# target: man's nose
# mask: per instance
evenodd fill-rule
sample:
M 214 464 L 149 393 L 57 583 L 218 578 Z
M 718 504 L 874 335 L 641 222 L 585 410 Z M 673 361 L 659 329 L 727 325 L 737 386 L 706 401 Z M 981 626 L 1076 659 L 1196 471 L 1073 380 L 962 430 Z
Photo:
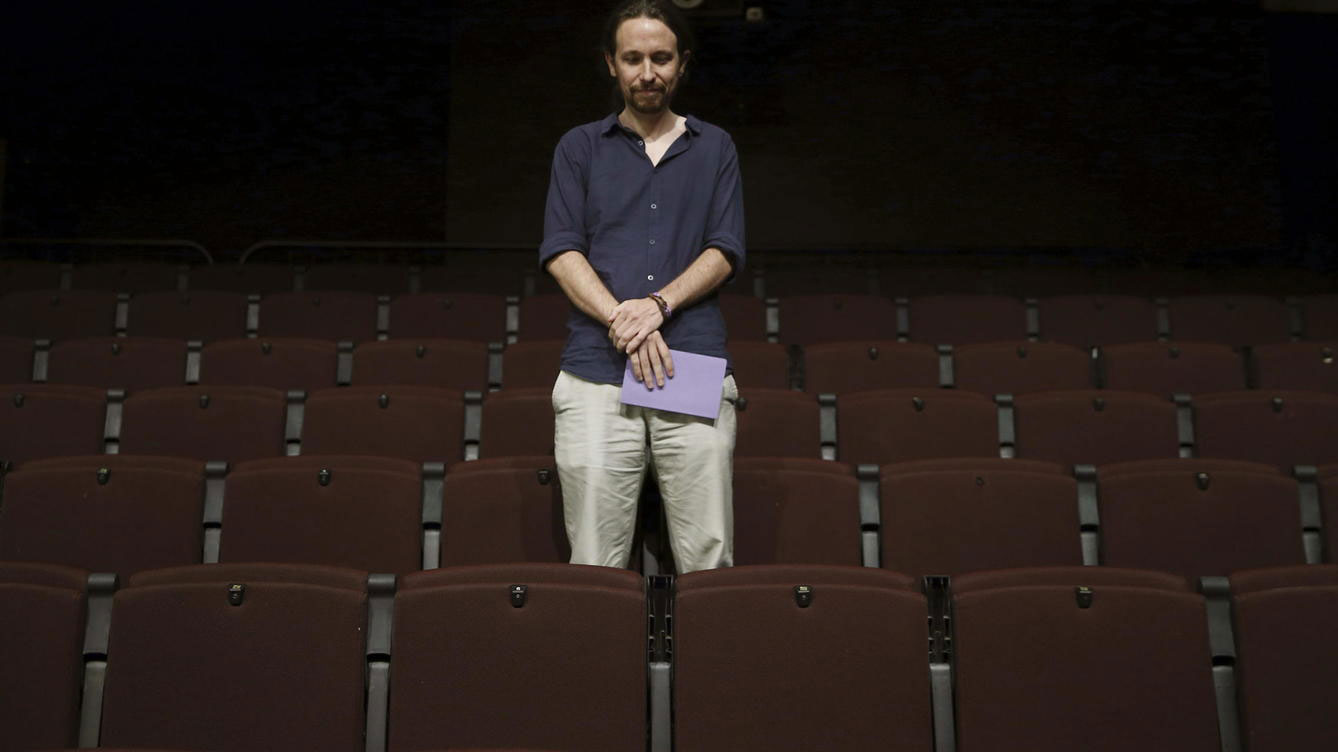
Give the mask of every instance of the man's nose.
M 639 74 L 640 79 L 644 81 L 652 81 L 654 78 L 654 73 L 653 68 L 650 62 L 647 61 L 642 64 Z

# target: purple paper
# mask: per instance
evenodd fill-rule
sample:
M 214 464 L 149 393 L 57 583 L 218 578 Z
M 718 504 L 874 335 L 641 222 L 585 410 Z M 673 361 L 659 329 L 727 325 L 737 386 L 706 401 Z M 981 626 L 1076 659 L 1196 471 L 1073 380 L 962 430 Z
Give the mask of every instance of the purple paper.
M 726 368 L 726 359 L 674 350 L 670 350 L 674 368 L 674 378 L 665 378 L 664 388 L 656 387 L 648 390 L 644 384 L 636 380 L 629 360 L 625 371 L 621 399 L 622 404 L 639 406 L 715 419 L 719 411 Z M 654 373 L 647 375 L 647 380 L 654 386 Z

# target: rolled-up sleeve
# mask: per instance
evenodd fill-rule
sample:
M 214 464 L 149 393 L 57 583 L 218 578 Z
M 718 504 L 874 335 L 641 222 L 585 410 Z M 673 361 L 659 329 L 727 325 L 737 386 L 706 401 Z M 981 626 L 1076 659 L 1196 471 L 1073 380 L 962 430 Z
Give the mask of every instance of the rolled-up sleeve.
M 556 255 L 571 249 L 589 255 L 589 241 L 585 221 L 585 214 L 589 145 L 575 130 L 566 134 L 559 142 L 554 154 L 545 211 L 543 240 L 539 250 L 539 262 L 541 267 Z
M 701 251 L 714 247 L 721 251 L 731 263 L 733 272 L 737 273 L 743 268 L 746 254 L 745 245 L 745 227 L 742 183 L 736 150 L 731 138 L 726 137 L 722 148 L 720 164 L 717 171 L 704 240 Z

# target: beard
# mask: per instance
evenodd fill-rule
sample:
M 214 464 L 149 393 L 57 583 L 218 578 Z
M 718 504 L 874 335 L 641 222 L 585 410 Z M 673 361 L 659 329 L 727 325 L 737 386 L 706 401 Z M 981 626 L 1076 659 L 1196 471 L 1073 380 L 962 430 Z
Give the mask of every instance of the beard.
M 651 89 L 635 89 L 630 92 L 630 96 L 625 97 L 627 106 L 638 113 L 645 114 L 658 114 L 668 109 L 670 101 L 669 91 L 659 88 Z

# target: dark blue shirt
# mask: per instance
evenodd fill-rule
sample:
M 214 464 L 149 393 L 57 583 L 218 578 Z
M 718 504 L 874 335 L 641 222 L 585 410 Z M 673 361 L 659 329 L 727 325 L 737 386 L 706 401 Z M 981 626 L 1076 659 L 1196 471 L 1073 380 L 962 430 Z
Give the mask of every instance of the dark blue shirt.
M 743 266 L 745 257 L 742 188 L 735 147 L 727 132 L 687 115 L 685 129 L 656 165 L 650 161 L 640 136 L 622 126 L 615 114 L 604 119 L 573 128 L 561 138 L 554 155 L 540 254 L 541 266 L 561 252 L 574 250 L 582 253 L 617 301 L 643 297 L 668 285 L 707 248 L 718 248 L 738 272 Z M 607 337 L 608 323 L 596 321 L 573 306 L 568 323 L 569 335 L 561 362 L 561 369 L 592 382 L 622 383 L 627 355 L 617 352 Z M 727 358 L 725 324 L 714 293 L 674 313 L 659 331 L 671 349 Z

